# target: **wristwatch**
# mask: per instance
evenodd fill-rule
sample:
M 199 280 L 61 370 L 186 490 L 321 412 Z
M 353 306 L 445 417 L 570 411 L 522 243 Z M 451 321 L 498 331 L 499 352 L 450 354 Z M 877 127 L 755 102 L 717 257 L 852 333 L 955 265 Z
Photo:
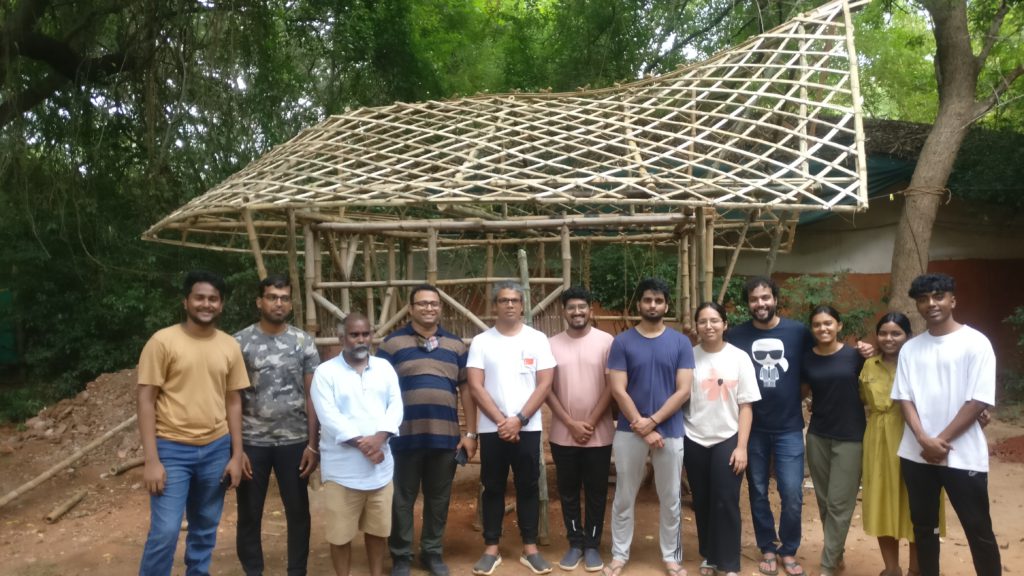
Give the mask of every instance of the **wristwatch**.
M 530 419 L 526 417 L 520 412 L 518 412 L 515 416 L 517 417 L 521 424 L 521 426 L 526 426 Z
M 476 440 L 478 437 L 477 433 L 471 432 L 466 432 L 465 435 L 466 438 L 472 440 Z

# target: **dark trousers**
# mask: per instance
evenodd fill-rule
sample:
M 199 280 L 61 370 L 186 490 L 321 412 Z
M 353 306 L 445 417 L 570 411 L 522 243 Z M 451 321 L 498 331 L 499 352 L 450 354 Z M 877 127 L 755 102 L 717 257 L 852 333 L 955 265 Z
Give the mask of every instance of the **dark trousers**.
M 393 453 L 394 461 L 394 487 L 392 513 L 392 529 L 389 539 L 389 546 L 392 557 L 402 557 L 411 559 L 413 555 L 414 521 L 414 506 L 421 487 L 424 496 L 422 529 L 419 547 L 422 553 L 441 555 L 443 538 L 447 520 L 453 478 L 456 470 L 455 451 L 444 449 L 420 449 Z
M 739 503 L 742 476 L 734 473 L 729 463 L 732 454 L 737 446 L 738 439 L 736 435 L 709 448 L 685 438 L 684 446 L 684 464 L 692 494 L 700 554 L 707 562 L 723 572 L 738 572 L 740 568 L 741 525 Z
M 921 576 L 940 576 L 939 559 L 940 551 L 938 510 L 941 505 L 940 490 L 944 488 L 965 532 L 971 552 L 976 574 L 980 576 L 999 576 L 1002 568 L 999 547 L 994 536 L 989 508 L 988 489 L 988 474 L 960 469 L 919 463 L 900 458 L 901 469 L 908 492 L 911 520 L 913 525 Z
M 579 549 L 588 548 L 598 548 L 600 545 L 605 513 L 612 446 L 583 447 L 567 446 L 550 443 L 551 450 L 557 473 L 557 485 L 561 502 L 564 522 L 570 547 Z M 581 487 L 585 494 L 585 504 L 586 514 L 585 521 L 581 525 L 581 514 L 580 499 Z
M 261 522 L 272 469 L 276 478 L 287 521 L 287 551 L 288 555 L 287 572 L 289 576 L 306 576 L 311 523 L 306 479 L 300 478 L 299 466 L 306 442 L 274 447 L 245 445 L 244 450 L 252 466 L 253 479 L 241 482 L 237 490 L 238 517 L 236 546 L 237 554 L 246 576 L 262 575 L 264 571 L 264 559 L 261 538 Z
M 500 542 L 505 505 L 504 498 L 510 467 L 513 473 L 516 492 L 516 506 L 522 544 L 536 544 L 538 532 L 539 506 L 540 445 L 541 431 L 531 432 L 520 432 L 520 441 L 514 443 L 500 440 L 497 433 L 483 433 L 479 435 L 481 470 L 483 521 L 483 534 L 486 545 L 496 545 Z

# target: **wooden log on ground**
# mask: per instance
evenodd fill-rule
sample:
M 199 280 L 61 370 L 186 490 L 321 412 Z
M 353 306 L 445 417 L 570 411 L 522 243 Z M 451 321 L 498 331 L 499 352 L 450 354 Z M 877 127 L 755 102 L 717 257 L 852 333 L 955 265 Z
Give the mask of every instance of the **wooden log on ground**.
M 143 465 L 145 461 L 145 457 L 137 457 L 121 463 L 113 465 L 109 468 L 108 473 L 109 476 L 118 476 L 129 470 Z
M 26 492 L 34 488 L 81 458 L 108 440 L 121 431 L 135 423 L 137 419 L 137 414 L 132 416 L 107 432 L 67 458 L 56 464 L 35 478 L 12 491 L 0 499 L 0 509 Z
M 77 492 L 70 497 L 59 504 L 45 516 L 45 521 L 51 524 L 57 521 L 69 511 L 83 500 L 87 493 L 87 490 L 83 489 Z

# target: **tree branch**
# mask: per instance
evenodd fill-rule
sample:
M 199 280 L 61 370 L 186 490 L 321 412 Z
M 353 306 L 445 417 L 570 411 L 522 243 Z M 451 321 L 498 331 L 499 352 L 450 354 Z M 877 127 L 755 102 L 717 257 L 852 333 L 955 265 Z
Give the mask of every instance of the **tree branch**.
M 1010 8 L 1007 0 L 1002 1 L 994 16 L 984 40 L 981 50 L 975 59 L 978 71 L 983 68 L 992 49 L 999 38 L 999 33 L 1004 20 Z
M 673 42 L 671 48 L 651 61 L 644 69 L 644 74 L 650 74 L 664 59 L 664 55 L 674 53 L 679 45 L 683 46 L 687 45 L 696 38 L 704 35 L 719 25 L 733 10 L 737 3 L 733 2 L 726 8 L 716 15 L 712 19 L 707 25 L 697 30 L 692 32 L 681 39 L 677 37 Z
M 0 128 L 4 127 L 17 117 L 38 105 L 47 99 L 61 87 L 70 81 L 59 74 L 49 74 L 45 78 L 16 95 L 0 103 Z
M 974 110 L 974 119 L 979 118 L 985 114 L 997 104 L 1000 98 L 1011 86 L 1014 82 L 1024 74 L 1024 64 L 1021 64 L 1004 76 L 997 86 L 993 90 L 991 95 L 983 100 L 976 103 Z

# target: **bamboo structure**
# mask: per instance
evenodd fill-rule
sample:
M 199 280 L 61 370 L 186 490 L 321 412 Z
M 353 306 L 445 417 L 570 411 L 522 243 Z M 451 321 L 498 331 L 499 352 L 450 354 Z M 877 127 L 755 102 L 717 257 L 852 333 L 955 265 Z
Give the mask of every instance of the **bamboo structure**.
M 707 59 L 663 75 L 601 89 L 561 93 L 515 93 L 347 110 L 303 131 L 153 225 L 142 238 L 176 245 L 253 253 L 261 277 L 271 259 L 280 258 L 297 285 L 300 249 L 305 269 L 302 314 L 306 329 L 328 339 L 335 329 L 322 319 L 361 310 L 379 326 L 395 326 L 401 296 L 421 281 L 446 286 L 444 324 L 462 337 L 471 337 L 492 317 L 489 290 L 496 278 L 520 276 L 516 252 L 527 249 L 536 258 L 529 280 L 540 330 L 562 325 L 548 306 L 567 285 L 590 283 L 590 277 L 572 278 L 573 251 L 588 273 L 590 248 L 596 243 L 648 244 L 678 260 L 676 318 L 683 321 L 697 302 L 714 298 L 715 250 L 728 254 L 726 276 L 731 276 L 739 251 L 763 252 L 770 271 L 778 254 L 792 249 L 799 214 L 818 211 L 855 212 L 868 207 L 860 92 L 850 13 L 868 0 L 834 0 Z M 547 262 L 544 245 L 558 241 L 561 259 Z

